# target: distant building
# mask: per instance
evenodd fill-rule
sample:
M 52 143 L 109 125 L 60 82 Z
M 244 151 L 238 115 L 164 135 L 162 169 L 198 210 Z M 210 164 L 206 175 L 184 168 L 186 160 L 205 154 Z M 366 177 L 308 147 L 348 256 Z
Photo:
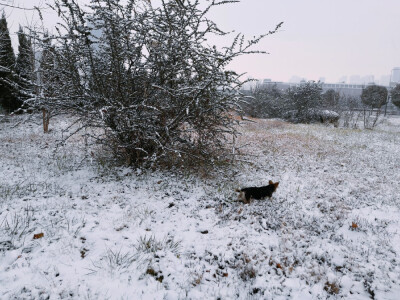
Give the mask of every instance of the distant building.
M 291 77 L 289 81 L 291 83 L 298 83 L 304 78 L 299 77 L 294 75 L 294 76 Z
M 336 83 L 334 84 L 330 83 L 326 83 L 320 82 L 324 93 L 325 92 L 330 89 L 332 89 L 342 94 L 350 96 L 358 97 L 362 94 L 362 89 L 368 85 L 360 84 L 356 84 Z M 290 83 L 273 81 L 269 79 L 265 79 L 261 81 L 261 85 L 266 86 L 276 86 L 280 90 L 286 90 L 292 87 L 296 87 L 302 84 L 306 83 L 306 81 L 302 80 L 298 83 Z
M 272 82 L 271 79 L 264 79 L 262 82 L 262 84 L 268 84 Z
M 400 67 L 395 67 L 394 69 L 393 67 L 391 74 L 390 85 L 391 87 L 396 85 L 396 84 L 400 83 Z
M 286 83 L 282 82 L 272 81 L 269 79 L 264 79 L 261 84 L 263 86 L 276 86 L 276 88 L 283 91 L 296 84 Z
M 390 86 L 390 77 L 392 76 L 388 75 L 382 75 L 379 81 L 379 84 L 385 86 Z
M 332 89 L 341 94 L 348 96 L 358 97 L 361 96 L 362 90 L 368 85 L 360 84 L 354 84 L 338 83 L 334 84 L 328 83 L 324 83 L 322 84 L 323 92 L 325 92 L 330 89 Z
M 370 84 L 375 82 L 375 79 L 373 75 L 368 75 L 361 78 L 361 83 L 364 84 Z

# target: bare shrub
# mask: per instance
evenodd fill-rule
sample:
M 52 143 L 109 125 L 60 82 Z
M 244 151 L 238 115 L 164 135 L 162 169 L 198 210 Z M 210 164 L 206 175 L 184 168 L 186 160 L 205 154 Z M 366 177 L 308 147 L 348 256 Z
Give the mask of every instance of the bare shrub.
M 277 25 L 275 30 L 246 42 L 241 33 L 235 37 L 231 45 L 220 50 L 205 43 L 210 35 L 226 35 L 206 15 L 215 6 L 237 1 L 210 1 L 208 7 L 200 8 L 200 1 L 182 1 L 162 0 L 160 6 L 152 7 L 151 2 L 146 0 L 121 2 L 109 0 L 92 1 L 89 7 L 84 9 L 75 0 L 56 0 L 54 7 L 62 19 L 56 35 L 50 37 L 52 44 L 42 42 L 43 48 L 50 51 L 54 60 L 46 70 L 52 75 L 53 88 L 47 97 L 39 97 L 38 101 L 50 111 L 63 111 L 77 116 L 82 128 L 93 127 L 103 130 L 100 134 L 93 136 L 95 140 L 111 149 L 115 154 L 129 164 L 136 164 L 159 162 L 172 156 L 179 158 L 201 158 L 208 160 L 221 156 L 229 142 L 228 136 L 236 133 L 234 118 L 229 113 L 238 108 L 238 102 L 242 96 L 239 90 L 242 85 L 239 75 L 227 69 L 228 64 L 236 57 L 246 54 L 261 52 L 250 50 L 262 38 L 275 32 L 282 24 Z
M 358 128 L 358 124 L 362 117 L 361 105 L 361 101 L 358 98 L 350 96 L 342 96 L 340 99 L 340 106 L 341 110 L 340 115 L 342 122 L 342 126 L 346 128 L 351 128 L 355 129 Z
M 364 108 L 363 112 L 363 119 L 364 129 L 369 129 L 371 130 L 375 128 L 380 122 L 382 118 L 381 119 L 382 112 L 381 108 L 375 108 L 369 107 L 371 108 Z

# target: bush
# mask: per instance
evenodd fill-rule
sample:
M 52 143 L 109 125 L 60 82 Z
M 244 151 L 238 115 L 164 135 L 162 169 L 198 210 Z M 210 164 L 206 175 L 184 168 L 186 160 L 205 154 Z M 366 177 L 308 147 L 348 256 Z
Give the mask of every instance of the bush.
M 341 98 L 339 92 L 336 91 L 332 89 L 330 89 L 325 92 L 325 93 L 322 94 L 322 106 L 327 109 L 333 110 L 337 110 L 339 105 L 340 100 Z
M 243 35 L 237 35 L 231 46 L 222 50 L 206 45 L 207 37 L 212 34 L 225 34 L 205 16 L 209 10 L 220 3 L 213 0 L 205 9 L 199 8 L 199 1 L 162 1 L 161 6 L 153 9 L 149 1 L 128 1 L 123 5 L 119 1 L 103 0 L 92 2 L 89 11 L 84 12 L 73 0 L 56 1 L 56 8 L 64 20 L 68 33 L 63 35 L 60 29 L 58 35 L 51 38 L 57 43 L 50 47 L 55 59 L 52 71 L 53 83 L 51 96 L 39 98 L 37 103 L 50 110 L 65 111 L 76 115 L 83 124 L 82 128 L 97 127 L 104 129 L 104 135 L 95 137 L 98 141 L 110 147 L 116 154 L 132 164 L 160 161 L 164 158 L 197 157 L 208 159 L 224 150 L 227 134 L 235 134 L 234 120 L 230 115 L 230 111 L 236 109 L 241 95 L 238 91 L 242 84 L 237 74 L 226 69 L 229 63 L 237 56 L 254 52 L 250 50 L 264 35 L 245 43 Z M 235 1 L 223 1 L 222 4 Z
M 400 108 L 400 84 L 397 84 L 391 91 L 391 95 L 392 103 L 396 106 Z
M 387 99 L 388 93 L 387 88 L 383 86 L 373 85 L 364 88 L 361 95 L 361 99 L 364 105 L 365 105 L 372 108 L 380 108 L 387 103 Z
M 287 102 L 287 111 L 283 116 L 293 122 L 305 123 L 309 123 L 314 121 L 315 109 L 316 109 L 322 106 L 322 89 L 321 84 L 313 82 L 306 82 L 296 87 L 288 89 L 286 94 Z
M 351 96 L 344 96 L 340 98 L 340 102 L 339 104 L 341 109 L 341 113 L 340 113 L 342 121 L 343 121 L 343 127 L 347 128 L 351 128 L 355 129 L 358 128 L 359 124 L 358 124 L 362 116 L 362 104 L 359 98 Z
M 283 113 L 284 106 L 283 99 L 283 93 L 278 89 L 276 85 L 268 86 L 270 85 L 257 85 L 251 92 L 251 98 L 249 98 L 243 106 L 244 112 L 252 117 L 260 118 L 264 118 L 271 117 L 269 118 L 281 117 Z

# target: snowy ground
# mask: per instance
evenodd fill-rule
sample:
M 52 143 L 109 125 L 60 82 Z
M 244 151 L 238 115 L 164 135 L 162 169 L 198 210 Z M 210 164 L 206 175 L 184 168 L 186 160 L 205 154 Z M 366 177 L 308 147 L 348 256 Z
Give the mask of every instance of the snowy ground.
M 339 129 L 320 125 L 293 125 L 277 120 L 262 120 L 244 125 L 239 142 L 246 154 L 237 165 L 216 178 L 110 167 L 106 161 L 93 154 L 78 137 L 55 152 L 54 147 L 66 122 L 60 119 L 52 121 L 53 131 L 44 136 L 39 124 L 25 124 L 12 128 L 22 117 L 14 117 L 9 123 L 0 123 L 0 299 L 272 299 L 325 299 L 329 297 L 353 299 L 398 299 L 400 292 L 400 119 L 393 116 L 374 130 Z M 234 188 L 266 184 L 271 179 L 281 184 L 271 200 L 259 201 L 246 205 L 237 203 Z

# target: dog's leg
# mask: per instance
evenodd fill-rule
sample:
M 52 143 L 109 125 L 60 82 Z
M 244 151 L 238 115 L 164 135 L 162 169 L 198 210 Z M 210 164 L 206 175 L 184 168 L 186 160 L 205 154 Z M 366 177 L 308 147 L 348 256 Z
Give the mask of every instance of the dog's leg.
M 244 203 L 249 204 L 250 204 L 251 199 L 251 195 L 246 193 L 245 194 L 245 198 L 246 202 Z
M 244 192 L 243 192 L 239 190 L 237 191 L 240 192 L 238 197 L 238 201 L 241 202 L 245 203 L 245 199 Z

